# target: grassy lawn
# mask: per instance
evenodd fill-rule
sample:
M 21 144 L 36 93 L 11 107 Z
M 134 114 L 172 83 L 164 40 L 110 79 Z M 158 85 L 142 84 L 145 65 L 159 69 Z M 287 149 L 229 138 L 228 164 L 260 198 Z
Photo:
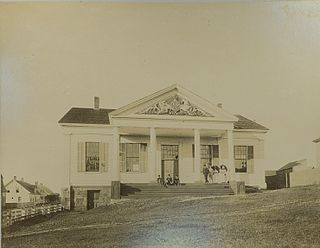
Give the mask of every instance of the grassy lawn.
M 124 200 L 112 205 L 95 209 L 85 212 L 67 212 L 48 217 L 4 230 L 3 247 L 291 247 L 320 247 L 320 186 L 315 186 L 278 190 L 240 196 L 212 197 L 203 198 L 180 197 L 165 199 L 154 199 Z

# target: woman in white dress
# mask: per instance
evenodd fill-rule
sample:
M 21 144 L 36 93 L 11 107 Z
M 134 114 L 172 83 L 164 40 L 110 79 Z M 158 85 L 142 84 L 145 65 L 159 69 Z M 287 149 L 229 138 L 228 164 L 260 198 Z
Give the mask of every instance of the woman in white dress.
M 227 168 L 226 166 L 222 164 L 220 167 L 220 182 L 222 183 L 226 183 L 227 181 Z

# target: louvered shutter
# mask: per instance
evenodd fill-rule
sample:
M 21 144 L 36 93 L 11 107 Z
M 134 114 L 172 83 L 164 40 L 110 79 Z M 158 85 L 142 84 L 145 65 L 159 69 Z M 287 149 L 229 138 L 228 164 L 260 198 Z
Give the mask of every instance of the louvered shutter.
M 248 160 L 255 158 L 254 157 L 254 147 L 252 146 L 248 146 Z
M 99 150 L 100 163 L 99 170 L 100 172 L 104 172 L 108 171 L 108 143 L 100 143 Z
M 194 159 L 195 155 L 195 147 L 193 143 L 192 145 L 192 156 Z
M 146 172 L 147 170 L 147 144 L 140 144 L 140 152 L 139 157 L 140 157 L 139 161 L 140 165 L 140 172 Z
M 85 143 L 83 142 L 78 142 L 78 172 L 84 172 L 85 170 Z
M 213 148 L 212 152 L 213 158 L 219 158 L 219 145 L 212 145 L 212 150 Z
M 120 168 L 120 172 L 126 172 L 126 167 L 125 169 L 126 165 L 125 162 L 126 158 L 125 149 L 125 143 L 120 143 L 119 146 L 119 156 Z M 116 154 L 113 154 L 113 156 L 116 156 Z

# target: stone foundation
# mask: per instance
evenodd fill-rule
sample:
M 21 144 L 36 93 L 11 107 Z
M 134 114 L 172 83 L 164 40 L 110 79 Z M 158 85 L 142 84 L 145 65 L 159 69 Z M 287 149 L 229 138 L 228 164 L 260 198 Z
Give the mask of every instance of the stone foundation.
M 94 202 L 94 207 L 105 206 L 110 203 L 111 195 L 111 187 L 109 186 L 71 186 L 70 189 L 70 208 L 71 210 L 80 211 L 86 211 L 88 207 L 88 200 L 87 196 L 89 190 L 99 191 L 99 199 L 95 199 Z
M 234 193 L 234 194 L 238 195 L 236 194 L 245 194 L 245 182 L 243 181 L 230 181 L 230 186 Z

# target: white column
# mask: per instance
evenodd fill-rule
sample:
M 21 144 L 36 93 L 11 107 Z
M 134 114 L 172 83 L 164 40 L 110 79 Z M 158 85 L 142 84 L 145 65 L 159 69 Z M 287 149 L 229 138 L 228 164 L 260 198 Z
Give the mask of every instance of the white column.
M 120 173 L 119 156 L 119 128 L 117 127 L 114 128 L 113 139 L 113 153 L 112 170 L 112 181 L 120 181 Z
M 194 129 L 194 159 L 195 171 L 196 177 L 199 181 L 200 179 L 200 171 L 201 167 L 200 162 L 200 133 L 199 129 Z
M 156 131 L 154 127 L 151 127 L 150 130 L 150 151 L 149 156 L 150 154 L 149 162 L 149 166 L 150 174 L 152 178 L 152 180 L 156 180 L 157 176 L 156 173 L 157 175 L 156 154 L 157 146 L 156 135 Z
M 229 174 L 229 179 L 230 181 L 234 181 L 235 179 L 235 170 L 234 153 L 234 145 L 233 130 L 227 130 L 228 149 L 228 164 L 227 166 Z

